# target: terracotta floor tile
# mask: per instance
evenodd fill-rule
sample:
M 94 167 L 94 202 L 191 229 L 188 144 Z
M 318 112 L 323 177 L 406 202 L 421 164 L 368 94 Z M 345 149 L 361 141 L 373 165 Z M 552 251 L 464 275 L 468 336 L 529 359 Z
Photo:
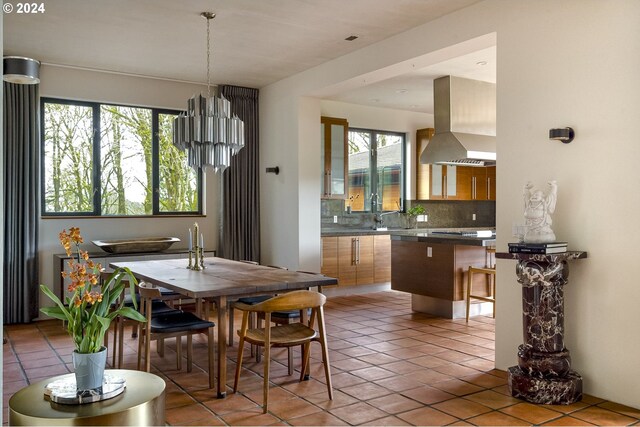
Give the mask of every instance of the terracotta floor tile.
M 599 407 L 626 415 L 630 417 L 636 418 L 640 418 L 640 409 L 638 409 L 623 405 L 611 402 L 606 402 L 596 405 Z
M 402 395 L 427 405 L 433 404 L 439 402 L 450 399 L 455 398 L 455 396 L 451 394 L 447 393 L 436 388 L 424 385 L 426 386 L 417 387 L 417 388 L 401 392 Z
M 411 373 L 405 375 L 399 375 L 374 381 L 377 384 L 390 390 L 397 392 L 401 392 L 419 387 L 423 385 L 423 383 L 412 377 Z
M 379 366 L 384 364 L 388 364 L 401 361 L 397 358 L 383 353 L 373 353 L 375 354 L 364 355 L 359 358 L 360 360 L 370 364 Z
M 587 394 L 583 394 L 581 401 L 584 403 L 591 405 L 596 405 L 600 403 L 602 403 L 606 400 Z
M 541 424 L 547 426 L 590 426 L 595 425 L 582 420 L 568 416 L 563 416 L 557 419 Z
M 498 393 L 492 390 L 486 390 L 464 396 L 465 399 L 478 403 L 482 404 L 493 409 L 498 409 L 517 404 L 522 402 L 522 400 L 514 398 L 509 395 Z
M 434 426 L 438 426 L 450 424 L 460 420 L 452 416 L 431 408 L 426 407 L 417 409 L 400 414 L 396 416 L 412 425 Z
M 190 405 L 167 409 L 165 411 L 165 418 L 167 423 L 173 425 L 181 425 L 190 422 L 202 420 L 205 424 L 208 419 L 217 418 L 206 408 L 200 404 L 194 404 Z
M 357 359 L 346 359 L 341 361 L 331 362 L 330 360 L 331 366 L 345 371 L 351 371 L 368 368 L 372 367 L 372 365 L 361 360 Z
M 344 406 L 350 405 L 358 402 L 358 399 L 355 398 L 338 390 L 333 390 L 333 399 L 329 400 L 328 394 L 326 392 L 304 397 L 305 399 L 326 411 L 338 408 Z
M 486 388 L 491 388 L 507 384 L 507 380 L 502 378 L 497 377 L 489 374 L 483 373 L 478 373 L 471 375 L 458 378 L 464 381 Z
M 228 396 L 223 399 L 215 398 L 202 403 L 217 415 L 223 415 L 231 412 L 238 411 L 254 410 L 258 409 L 260 405 L 239 393 L 226 395 Z
M 539 424 L 559 417 L 561 413 L 546 408 L 541 405 L 537 405 L 529 403 L 518 403 L 518 404 L 502 408 L 500 411 L 507 414 L 524 420 L 534 424 Z
M 344 373 L 334 374 L 332 372 L 332 384 L 334 388 L 339 389 L 357 384 L 360 384 L 367 381 L 360 377 L 353 375 L 350 373 L 342 372 Z
M 459 362 L 463 365 L 480 371 L 492 371 L 495 367 L 495 361 L 489 360 L 482 358 L 476 358 L 470 360 Z
M 411 363 L 428 368 L 433 368 L 441 366 L 450 364 L 451 362 L 442 359 L 434 356 L 429 355 L 425 355 L 407 360 Z
M 395 416 L 388 416 L 386 417 L 360 424 L 362 425 L 371 426 L 405 426 L 412 425 L 400 419 Z
M 349 424 L 360 424 L 364 423 L 387 416 L 386 413 L 364 402 L 361 402 L 339 408 L 330 410 L 331 413 Z
M 269 412 L 283 420 L 288 421 L 289 419 L 308 415 L 322 411 L 322 409 L 300 398 L 285 400 L 287 401 L 270 402 L 268 406 Z
M 572 413 L 571 416 L 600 426 L 611 425 L 629 425 L 634 423 L 638 420 L 603 408 L 592 406 Z
M 392 394 L 388 395 L 366 401 L 372 406 L 390 414 L 396 414 L 418 408 L 422 406 L 422 404 L 399 394 Z
M 475 369 L 460 365 L 456 364 L 448 364 L 440 366 L 434 367 L 433 370 L 450 376 L 458 377 L 462 377 L 472 375 L 478 373 L 479 371 Z
M 458 398 L 459 399 L 452 399 L 432 405 L 431 407 L 461 419 L 465 419 L 492 411 L 492 409 L 478 403 L 471 402 L 467 400 Z
M 481 426 L 528 426 L 532 425 L 528 422 L 511 416 L 500 412 L 495 411 L 468 419 L 467 421 L 474 425 Z
M 591 405 L 587 404 L 583 402 L 579 401 L 572 404 L 566 405 L 544 405 L 551 407 L 549 408 L 565 414 L 569 414 L 578 410 L 583 409 Z
M 397 374 L 405 374 L 419 370 L 424 368 L 420 366 L 407 361 L 399 360 L 400 361 L 390 363 L 379 366 L 383 368 L 396 373 Z
M 280 420 L 271 414 L 268 413 L 264 414 L 261 407 L 254 410 L 246 410 L 229 413 L 221 416 L 222 420 L 229 425 L 259 426 L 271 425 L 280 422 Z
M 349 387 L 343 388 L 342 387 L 341 391 L 361 400 L 367 400 L 382 396 L 387 395 L 391 393 L 388 389 L 374 383 L 365 383 Z
M 368 368 L 351 371 L 353 375 L 357 376 L 369 381 L 383 379 L 397 375 L 395 373 L 382 368 L 373 366 Z
M 191 405 L 197 403 L 191 396 L 181 391 L 173 391 L 169 392 L 165 390 L 165 408 L 168 409 L 176 408 L 177 407 Z
M 415 372 L 411 374 L 414 378 L 426 384 L 430 384 L 432 385 L 438 382 L 451 380 L 453 377 L 436 371 L 432 369 L 423 369 L 425 370 Z
M 290 425 L 297 426 L 319 426 L 323 425 L 332 426 L 337 426 L 350 425 L 337 417 L 329 413 L 325 412 L 318 412 L 312 414 L 295 418 L 289 419 L 288 422 Z
M 433 386 L 439 389 L 457 396 L 462 396 L 467 395 L 481 391 L 484 388 L 456 379 L 434 383 Z

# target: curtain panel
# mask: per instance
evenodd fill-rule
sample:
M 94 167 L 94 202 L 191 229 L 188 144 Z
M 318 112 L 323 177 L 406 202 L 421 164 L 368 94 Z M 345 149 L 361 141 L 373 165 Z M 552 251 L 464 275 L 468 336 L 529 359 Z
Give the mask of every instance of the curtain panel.
M 4 82 L 3 111 L 4 162 L 3 166 L 4 180 L 4 225 L 3 296 L 4 323 L 28 323 L 38 316 L 38 293 L 39 277 L 38 268 L 39 174 L 40 124 L 39 86 L 16 84 Z
M 231 102 L 232 113 L 237 115 L 244 122 L 245 130 L 245 147 L 233 158 L 230 166 L 223 173 L 221 179 L 221 200 L 220 235 L 218 255 L 225 258 L 237 260 L 248 260 L 260 262 L 260 217 L 259 194 L 259 142 L 258 89 L 224 85 L 220 89 L 220 93 Z

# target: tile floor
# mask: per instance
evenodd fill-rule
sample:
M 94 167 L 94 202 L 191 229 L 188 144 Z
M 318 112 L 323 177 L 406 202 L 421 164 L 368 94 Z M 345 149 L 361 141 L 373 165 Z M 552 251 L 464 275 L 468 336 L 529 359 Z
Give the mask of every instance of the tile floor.
M 390 291 L 365 295 L 330 298 L 326 306 L 326 321 L 328 329 L 334 400 L 328 400 L 319 353 L 319 345 L 313 344 L 312 379 L 301 383 L 297 381 L 298 374 L 287 376 L 285 350 L 276 350 L 272 365 L 269 413 L 262 414 L 262 365 L 246 358 L 238 392 L 222 400 L 215 399 L 215 392 L 206 388 L 207 374 L 199 367 L 206 366 L 205 340 L 194 340 L 196 364 L 192 373 L 175 370 L 175 353 L 169 343 L 164 359 L 154 353 L 152 370 L 166 380 L 166 422 L 171 425 L 543 425 L 640 425 L 640 410 L 585 395 L 581 402 L 567 406 L 533 405 L 510 397 L 506 383 L 506 372 L 494 369 L 494 320 L 489 317 L 475 317 L 467 325 L 464 321 L 443 319 L 411 312 L 408 294 Z M 7 423 L 7 405 L 11 395 L 31 382 L 70 372 L 72 344 L 60 322 L 47 321 L 24 325 L 5 326 L 5 333 L 8 343 L 3 346 L 3 423 Z M 125 348 L 125 368 L 136 369 L 136 341 L 127 334 Z M 228 383 L 232 385 L 237 346 L 229 350 Z M 299 370 L 299 352 L 294 361 Z

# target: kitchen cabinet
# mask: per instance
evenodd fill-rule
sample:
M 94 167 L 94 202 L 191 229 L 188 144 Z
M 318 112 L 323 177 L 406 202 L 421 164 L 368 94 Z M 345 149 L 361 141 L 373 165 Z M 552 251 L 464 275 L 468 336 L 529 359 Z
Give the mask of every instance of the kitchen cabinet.
M 486 167 L 488 184 L 487 187 L 487 199 L 496 201 L 496 166 Z
M 322 244 L 321 263 L 321 273 L 329 277 L 338 278 L 338 237 L 322 237 L 321 240 Z
M 321 192 L 323 198 L 346 199 L 348 192 L 348 156 L 347 152 L 348 142 L 348 122 L 346 119 L 326 117 L 321 117 L 321 163 L 323 167 L 322 187 Z
M 457 167 L 457 200 L 496 200 L 495 196 L 496 190 L 496 167 L 465 167 Z
M 430 198 L 430 165 L 421 163 L 420 160 L 420 156 L 426 147 L 434 133 L 434 128 L 425 128 L 416 130 L 416 141 L 415 139 L 416 150 L 416 200 L 426 200 Z
M 391 242 L 390 235 L 376 235 L 374 238 L 374 283 L 382 283 L 391 281 Z
M 458 200 L 457 189 L 457 166 L 433 164 L 430 167 L 430 199 L 435 200 Z
M 338 281 L 339 285 L 353 285 L 370 284 L 374 282 L 374 236 L 340 236 L 338 239 Z

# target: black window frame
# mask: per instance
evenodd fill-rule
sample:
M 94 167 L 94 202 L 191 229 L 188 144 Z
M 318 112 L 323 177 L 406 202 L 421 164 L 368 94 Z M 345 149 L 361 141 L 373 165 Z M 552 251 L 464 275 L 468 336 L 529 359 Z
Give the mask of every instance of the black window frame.
M 197 211 L 160 211 L 159 190 L 160 183 L 159 168 L 159 114 L 178 115 L 184 111 L 122 104 L 107 102 L 96 102 L 54 98 L 50 97 L 41 97 L 40 102 L 41 121 L 40 126 L 41 139 L 40 144 L 40 196 L 41 217 L 85 217 L 108 218 L 147 218 L 167 216 L 203 216 L 203 173 L 201 169 L 197 169 L 197 186 L 198 202 Z M 102 105 L 151 110 L 152 148 L 152 213 L 147 215 L 103 215 L 101 203 L 102 199 L 101 176 L 102 171 L 101 158 L 101 120 L 100 113 Z M 93 150 L 92 156 L 93 198 L 93 212 L 46 212 L 45 180 L 45 105 L 48 103 L 79 106 L 92 108 L 93 134 L 92 146 Z
M 371 192 L 376 195 L 375 209 L 353 212 L 380 213 L 393 211 L 378 210 L 378 199 L 380 196 L 378 193 L 378 179 L 373 179 L 374 174 L 377 178 L 377 136 L 382 134 L 396 136 L 401 138 L 401 167 L 402 167 L 400 179 L 400 207 L 399 211 L 405 212 L 406 189 L 406 133 L 377 129 L 373 129 L 354 127 L 349 127 L 347 132 L 352 132 L 369 133 L 372 146 L 370 151 L 369 162 Z

